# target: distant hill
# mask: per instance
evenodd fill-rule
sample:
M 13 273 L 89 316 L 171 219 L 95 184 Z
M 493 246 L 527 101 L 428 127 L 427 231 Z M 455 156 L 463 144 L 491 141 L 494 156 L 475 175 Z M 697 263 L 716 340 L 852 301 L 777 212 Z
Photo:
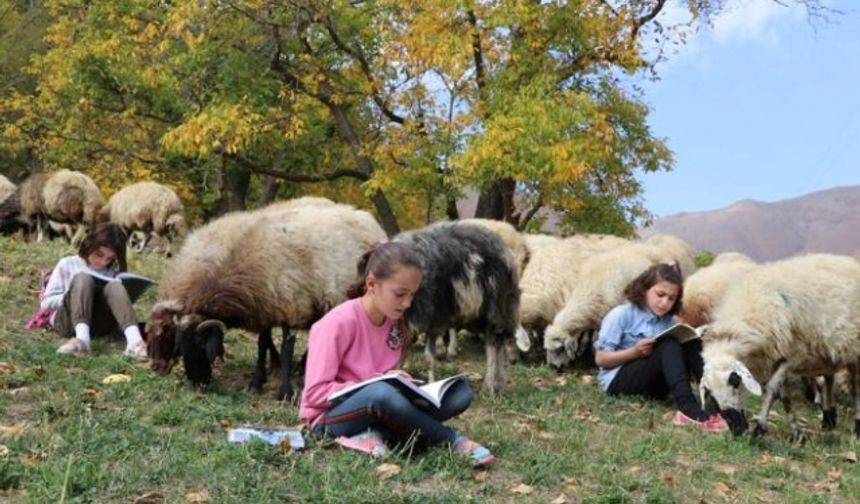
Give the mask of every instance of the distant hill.
M 786 200 L 768 203 L 751 200 L 743 200 L 725 208 L 711 211 L 673 214 L 657 220 L 651 227 L 640 230 L 640 235 L 645 237 L 655 233 L 667 233 L 676 235 L 684 239 L 696 250 L 708 250 L 716 253 L 731 250 L 742 252 L 760 261 L 779 259 L 798 254 L 812 252 L 825 252 L 843 254 L 853 254 L 860 250 L 860 185 L 847 187 L 838 187 Z

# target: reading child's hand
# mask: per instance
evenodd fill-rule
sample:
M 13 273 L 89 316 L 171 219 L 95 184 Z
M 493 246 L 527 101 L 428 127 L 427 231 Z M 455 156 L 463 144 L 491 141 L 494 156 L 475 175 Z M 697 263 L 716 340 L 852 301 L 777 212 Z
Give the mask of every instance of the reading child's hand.
M 399 369 L 391 371 L 399 374 L 409 380 L 416 383 L 420 383 L 423 381 L 422 380 L 412 377 L 407 371 Z
M 655 344 L 655 340 L 652 338 L 643 338 L 638 341 L 633 348 L 638 358 L 648 357 L 653 351 Z

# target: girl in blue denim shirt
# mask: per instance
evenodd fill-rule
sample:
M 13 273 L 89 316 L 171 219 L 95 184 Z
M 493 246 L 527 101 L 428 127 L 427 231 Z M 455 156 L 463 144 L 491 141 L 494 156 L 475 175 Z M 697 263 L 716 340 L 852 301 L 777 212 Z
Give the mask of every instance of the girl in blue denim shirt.
M 603 319 L 595 346 L 595 362 L 600 368 L 597 381 L 601 389 L 610 395 L 641 395 L 656 398 L 671 394 L 678 408 L 672 422 L 677 425 L 691 425 L 710 432 L 719 432 L 728 429 L 725 421 L 718 415 L 708 416 L 697 401 L 690 386 L 690 374 L 700 379 L 702 374 L 701 341 L 697 339 L 682 344 L 670 336 L 656 343 L 652 336 L 674 325 L 673 316 L 680 310 L 683 288 L 681 276 L 675 265 L 662 264 L 650 267 L 626 287 L 624 293 L 629 303 L 615 307 Z

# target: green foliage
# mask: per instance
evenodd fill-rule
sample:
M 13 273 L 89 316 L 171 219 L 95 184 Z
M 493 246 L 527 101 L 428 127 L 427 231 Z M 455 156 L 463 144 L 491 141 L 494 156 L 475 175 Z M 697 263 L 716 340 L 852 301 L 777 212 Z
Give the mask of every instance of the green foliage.
M 713 263 L 715 256 L 713 252 L 707 250 L 703 250 L 696 253 L 694 260 L 697 268 L 701 268 L 709 266 Z

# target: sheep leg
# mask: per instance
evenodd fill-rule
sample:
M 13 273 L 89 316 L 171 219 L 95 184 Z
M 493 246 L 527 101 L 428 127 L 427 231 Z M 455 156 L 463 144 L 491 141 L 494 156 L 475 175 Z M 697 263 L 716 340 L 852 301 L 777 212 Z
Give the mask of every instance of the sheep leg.
M 496 395 L 500 393 L 506 380 L 506 361 L 504 340 L 503 333 L 496 334 L 492 334 L 488 332 L 485 336 L 485 346 L 487 361 L 483 388 L 492 395 Z
M 271 334 L 271 328 L 267 328 L 258 334 L 257 345 L 258 351 L 254 375 L 248 387 L 257 393 L 261 393 L 263 386 L 267 381 L 266 362 L 267 351 L 273 344 Z
M 281 347 L 281 372 L 282 382 L 278 394 L 277 400 L 288 401 L 292 398 L 293 394 L 292 386 L 290 380 L 291 368 L 294 351 L 295 341 L 295 335 L 291 333 L 288 326 L 282 326 L 283 335 Z
M 854 420 L 854 432 L 855 438 L 860 439 L 860 365 L 856 364 L 847 367 L 851 381 L 855 401 Z
M 835 429 L 837 422 L 837 412 L 834 397 L 834 374 L 830 374 L 823 377 L 823 390 L 821 396 L 822 420 L 822 430 L 828 431 Z
M 753 432 L 753 437 L 759 437 L 764 435 L 767 431 L 767 419 L 774 400 L 776 395 L 780 391 L 788 369 L 788 364 L 785 362 L 781 362 L 778 367 L 769 380 L 767 384 L 760 412 L 755 418 L 757 424 Z
M 436 335 L 432 332 L 428 331 L 425 335 L 425 357 L 428 367 L 428 378 L 430 382 L 435 381 L 436 348 Z
M 802 439 L 798 420 L 793 408 L 791 397 L 788 390 L 788 387 L 782 386 L 778 395 L 779 395 L 782 405 L 789 422 L 791 437 L 794 441 L 799 441 Z
M 458 354 L 458 333 L 456 329 L 450 328 L 448 332 L 449 337 L 449 341 L 447 346 L 446 355 L 447 360 L 453 360 Z

